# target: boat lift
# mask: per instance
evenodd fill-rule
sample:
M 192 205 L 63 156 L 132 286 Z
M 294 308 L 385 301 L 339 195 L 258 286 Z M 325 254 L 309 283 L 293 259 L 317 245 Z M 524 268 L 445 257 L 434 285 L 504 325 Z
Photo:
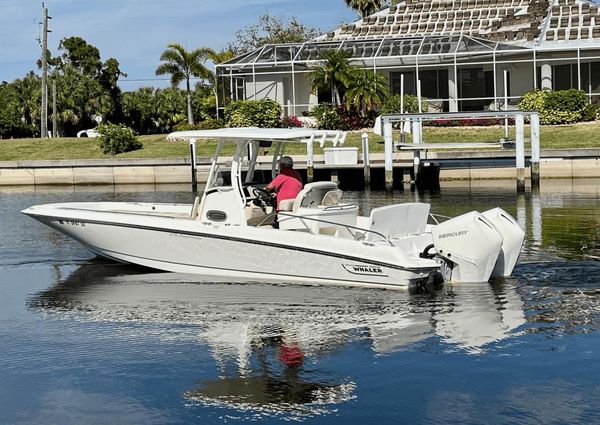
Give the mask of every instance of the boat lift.
M 402 134 L 404 126 L 408 124 L 412 130 L 412 143 L 397 143 L 397 148 L 414 150 L 414 160 L 413 158 L 415 182 L 418 178 L 418 171 L 421 166 L 421 152 L 433 149 L 497 148 L 503 147 L 501 142 L 493 143 L 460 142 L 454 143 L 424 143 L 423 138 L 422 123 L 435 120 L 472 119 L 497 119 L 505 121 L 505 136 L 506 138 L 509 119 L 514 119 L 515 133 L 515 149 L 517 190 L 520 192 L 525 191 L 525 121 L 528 117 L 530 124 L 530 132 L 531 154 L 530 160 L 531 174 L 531 185 L 533 189 L 539 188 L 540 168 L 540 126 L 539 115 L 536 111 L 503 110 L 496 111 L 433 113 L 392 114 L 381 116 L 385 149 L 385 183 L 387 192 L 391 192 L 393 187 L 393 156 L 394 146 L 393 131 L 394 125 L 400 126 Z

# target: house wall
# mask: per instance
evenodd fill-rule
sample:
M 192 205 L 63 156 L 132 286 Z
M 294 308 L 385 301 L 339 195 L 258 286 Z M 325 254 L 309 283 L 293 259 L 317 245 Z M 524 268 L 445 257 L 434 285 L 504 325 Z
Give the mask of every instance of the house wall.
M 291 114 L 299 116 L 302 115 L 302 112 L 308 111 L 312 106 L 318 104 L 318 98 L 316 94 L 311 93 L 310 81 L 307 73 L 295 73 L 295 84 L 296 106 Z
M 247 77 L 246 82 L 246 100 L 251 100 L 270 99 L 276 101 L 282 105 L 286 105 L 286 99 L 284 97 L 284 74 L 256 74 L 256 81 L 253 80 L 252 76 Z M 256 91 L 256 97 L 255 94 L 255 89 Z

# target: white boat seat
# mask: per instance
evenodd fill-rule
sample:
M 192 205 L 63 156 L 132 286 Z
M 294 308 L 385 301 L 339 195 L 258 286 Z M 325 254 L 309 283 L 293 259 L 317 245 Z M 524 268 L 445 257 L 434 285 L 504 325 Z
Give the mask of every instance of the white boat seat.
M 342 195 L 342 191 L 338 189 L 334 190 L 331 190 L 326 193 L 323 198 L 321 202 L 321 205 L 326 206 L 331 206 L 338 205 L 340 202 Z
M 286 211 L 290 212 L 293 210 L 293 206 L 295 201 L 295 197 L 291 199 L 281 200 L 279 204 L 279 210 L 282 211 Z
M 337 183 L 329 181 L 323 181 L 319 182 L 315 182 L 306 184 L 296 197 L 292 208 L 292 212 L 296 212 L 301 207 L 316 207 L 322 204 L 323 199 L 327 193 L 334 190 L 338 190 Z
M 398 238 L 422 233 L 425 231 L 429 215 L 430 205 L 423 203 L 404 203 L 372 209 L 367 229 L 377 232 L 390 238 Z M 378 240 L 382 238 L 373 233 L 367 232 L 365 236 L 366 240 Z

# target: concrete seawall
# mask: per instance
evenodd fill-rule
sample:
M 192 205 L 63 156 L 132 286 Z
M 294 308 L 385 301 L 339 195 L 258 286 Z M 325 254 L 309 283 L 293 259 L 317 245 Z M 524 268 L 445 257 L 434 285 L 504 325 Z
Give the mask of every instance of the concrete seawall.
M 88 185 L 155 184 L 191 183 L 190 158 L 163 158 L 161 159 L 115 159 L 28 161 L 10 161 L 0 162 L 0 186 L 37 185 Z M 440 178 L 445 180 L 516 179 L 516 170 L 514 166 L 514 153 L 503 151 L 454 151 L 450 152 L 430 152 L 424 161 L 440 164 Z M 600 177 L 600 149 L 580 149 L 576 150 L 543 150 L 540 165 L 541 178 L 575 178 Z M 412 166 L 412 154 L 402 152 L 394 154 L 394 166 L 408 168 Z M 199 183 L 205 183 L 209 169 L 209 162 L 207 158 L 198 160 L 197 178 Z M 371 168 L 383 168 L 384 154 L 371 154 Z M 325 166 L 323 156 L 315 155 L 315 169 L 334 169 L 337 167 Z M 306 160 L 304 156 L 294 156 L 297 169 L 306 169 Z M 270 158 L 258 158 L 263 168 L 270 168 Z M 342 168 L 362 168 L 361 162 L 356 166 Z

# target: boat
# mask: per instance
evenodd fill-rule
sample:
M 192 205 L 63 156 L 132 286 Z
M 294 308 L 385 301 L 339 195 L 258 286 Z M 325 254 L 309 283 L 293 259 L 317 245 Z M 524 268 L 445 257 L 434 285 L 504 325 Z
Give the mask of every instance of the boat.
M 524 239 L 524 231 L 511 215 L 499 207 L 482 212 L 473 211 L 443 220 L 431 213 L 429 204 L 416 202 L 396 204 L 372 209 L 368 217 L 359 215 L 359 205 L 344 202 L 342 193 L 334 181 L 308 182 L 294 200 L 282 201 L 278 211 L 274 208 L 271 195 L 262 188 L 278 173 L 279 160 L 291 143 L 302 144 L 310 154 L 315 144 L 340 145 L 345 139 L 345 133 L 310 129 L 224 128 L 170 133 L 168 140 L 213 140 L 217 142 L 204 192 L 189 204 L 114 202 L 82 202 L 36 205 L 21 211 L 76 240 L 97 255 L 121 262 L 130 263 L 166 271 L 239 279 L 293 283 L 403 288 L 428 288 L 444 282 L 487 282 L 490 278 L 510 275 L 517 261 Z M 279 229 L 271 225 L 277 219 Z M 265 149 L 270 160 L 265 159 Z

